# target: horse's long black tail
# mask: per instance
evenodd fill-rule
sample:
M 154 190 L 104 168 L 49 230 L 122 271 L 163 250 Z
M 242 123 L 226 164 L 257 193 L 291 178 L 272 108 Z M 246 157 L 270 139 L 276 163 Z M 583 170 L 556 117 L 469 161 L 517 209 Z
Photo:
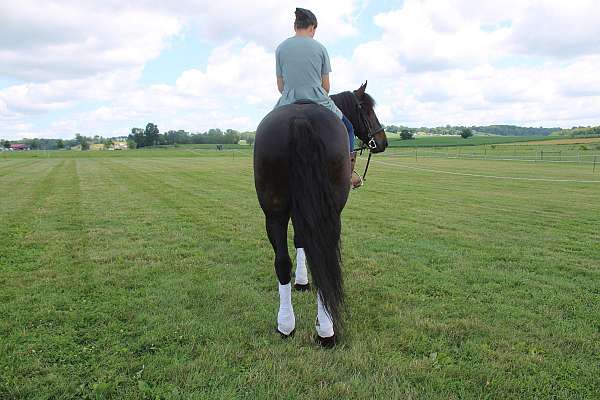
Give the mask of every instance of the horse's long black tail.
M 326 156 L 326 148 L 321 138 L 316 135 L 309 119 L 296 117 L 290 121 L 290 190 L 291 214 L 294 224 L 295 234 L 300 236 L 314 284 L 318 290 L 324 305 L 337 327 L 341 327 L 341 315 L 344 295 L 341 268 L 340 243 L 341 224 L 340 215 L 340 207 L 337 203 L 333 186 L 329 177 Z

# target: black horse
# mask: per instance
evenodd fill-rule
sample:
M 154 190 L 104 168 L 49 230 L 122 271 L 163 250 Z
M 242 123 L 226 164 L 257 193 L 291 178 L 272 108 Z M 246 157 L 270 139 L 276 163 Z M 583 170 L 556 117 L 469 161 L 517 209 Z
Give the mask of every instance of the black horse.
M 292 265 L 287 246 L 287 231 L 290 217 L 294 228 L 294 242 L 298 250 L 297 259 L 296 282 L 300 288 L 307 288 L 308 283 L 304 255 L 308 263 L 314 285 L 318 291 L 317 327 L 318 338 L 323 346 L 332 346 L 335 342 L 333 322 L 340 327 L 343 298 L 340 246 L 341 221 L 340 215 L 349 195 L 351 171 L 350 167 L 348 135 L 345 126 L 337 116 L 325 107 L 309 102 L 300 102 L 277 108 L 269 113 L 258 126 L 255 139 L 254 160 L 255 185 L 259 202 L 265 215 L 267 234 L 275 252 L 275 269 L 279 283 L 280 305 L 278 316 L 278 331 L 285 336 L 290 336 L 295 330 L 295 319 L 291 302 L 290 286 Z M 366 82 L 358 90 L 345 92 L 330 97 L 353 124 L 356 134 L 373 153 L 383 152 L 387 146 L 386 135 L 374 111 L 374 100 L 365 92 Z

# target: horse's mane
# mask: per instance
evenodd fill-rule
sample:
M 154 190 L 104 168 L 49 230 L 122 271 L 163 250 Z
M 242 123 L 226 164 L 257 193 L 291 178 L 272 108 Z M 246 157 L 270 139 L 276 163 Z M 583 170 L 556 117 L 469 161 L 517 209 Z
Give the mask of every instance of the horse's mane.
M 372 109 L 374 109 L 376 105 L 376 103 L 374 99 L 367 93 L 365 92 L 363 97 L 362 102 Z
M 353 92 L 349 91 L 345 91 L 337 94 L 331 95 L 332 100 L 336 103 L 343 113 L 349 112 L 353 109 L 354 105 Z M 364 93 L 361 102 L 369 108 L 374 109 L 376 105 L 375 101 L 368 93 Z

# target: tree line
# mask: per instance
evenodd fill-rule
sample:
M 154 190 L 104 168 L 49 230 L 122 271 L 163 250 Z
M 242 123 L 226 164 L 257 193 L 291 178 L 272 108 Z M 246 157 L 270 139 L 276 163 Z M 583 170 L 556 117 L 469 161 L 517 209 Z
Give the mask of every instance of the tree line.
M 161 134 L 155 123 L 148 123 L 145 128 L 132 128 L 129 136 L 105 137 L 99 135 L 89 136 L 78 134 L 72 139 L 61 139 L 29 138 L 11 141 L 0 139 L 0 146 L 10 148 L 12 144 L 17 143 L 24 144 L 32 150 L 52 150 L 69 149 L 80 145 L 82 150 L 89 150 L 92 144 L 101 144 L 108 148 L 116 141 L 122 141 L 126 140 L 129 148 L 140 148 L 150 146 L 185 144 L 238 144 L 240 140 L 245 140 L 247 144 L 253 145 L 255 133 L 250 131 L 242 132 L 231 129 L 223 130 L 215 128 L 205 132 L 193 133 L 182 130 L 170 130 Z M 387 132 L 394 133 L 399 133 L 402 139 L 412 139 L 417 132 L 422 132 L 434 135 L 460 135 L 467 138 L 475 134 L 490 134 L 504 136 L 558 136 L 567 137 L 600 136 L 600 126 L 592 127 L 574 127 L 570 129 L 522 127 L 510 125 L 466 126 L 421 127 L 417 128 L 403 126 L 389 125 L 385 127 Z
M 127 140 L 129 148 L 141 148 L 150 146 L 184 144 L 238 144 L 240 140 L 245 140 L 248 144 L 252 145 L 254 141 L 254 132 L 240 132 L 232 129 L 222 130 L 217 128 L 211 129 L 205 132 L 199 133 L 190 133 L 183 130 L 170 130 L 162 134 L 154 123 L 148 123 L 145 129 L 139 128 L 132 128 Z
M 402 126 L 388 125 L 385 130 L 392 133 L 400 133 L 404 131 L 414 134 L 418 132 L 422 132 L 433 135 L 462 135 L 467 128 L 474 134 L 490 134 L 502 136 L 547 136 L 562 131 L 562 128 L 524 127 L 509 125 L 469 126 L 453 126 L 449 125 L 431 128 L 425 127 L 413 128 Z
M 600 126 L 595 127 L 574 127 L 570 129 L 564 129 L 560 131 L 555 132 L 551 135 L 555 136 L 578 137 L 595 137 L 600 136 Z
M 216 128 L 204 132 L 192 133 L 182 130 L 170 130 L 161 134 L 156 124 L 148 123 L 145 129 L 139 128 L 132 128 L 129 136 L 104 137 L 99 135 L 87 136 L 77 133 L 74 139 L 60 139 L 28 138 L 10 141 L 0 139 L 0 146 L 9 149 L 13 143 L 23 144 L 32 150 L 54 150 L 69 149 L 80 146 L 81 150 L 89 150 L 92 145 L 100 144 L 109 149 L 117 141 L 127 141 L 128 148 L 140 148 L 150 146 L 185 144 L 237 144 L 243 139 L 251 146 L 254 142 L 255 132 L 241 132 L 231 129 L 223 130 Z

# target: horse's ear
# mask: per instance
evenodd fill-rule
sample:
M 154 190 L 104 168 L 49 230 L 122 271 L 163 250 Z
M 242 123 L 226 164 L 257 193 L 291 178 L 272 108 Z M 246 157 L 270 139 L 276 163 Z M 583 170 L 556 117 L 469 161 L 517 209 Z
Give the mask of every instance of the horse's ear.
M 356 94 L 360 99 L 363 95 L 364 96 L 366 89 L 367 85 L 367 81 L 364 81 L 366 82 L 362 85 L 360 87 L 356 92 Z

